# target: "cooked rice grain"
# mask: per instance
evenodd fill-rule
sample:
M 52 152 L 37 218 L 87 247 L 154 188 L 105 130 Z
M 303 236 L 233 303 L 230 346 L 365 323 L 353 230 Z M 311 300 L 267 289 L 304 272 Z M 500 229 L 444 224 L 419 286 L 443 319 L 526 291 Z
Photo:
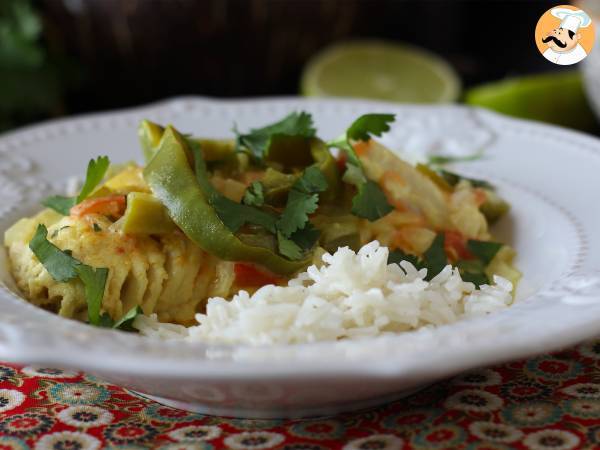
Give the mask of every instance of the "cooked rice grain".
M 137 318 L 134 325 L 143 335 L 167 339 L 182 339 L 199 342 L 260 344 L 286 344 L 367 337 L 413 330 L 425 326 L 434 326 L 451 323 L 461 318 L 487 314 L 508 307 L 512 301 L 512 284 L 502 277 L 494 276 L 494 284 L 476 289 L 472 283 L 462 281 L 458 269 L 448 266 L 430 281 L 424 280 L 426 269 L 417 270 L 409 261 L 387 265 L 389 249 L 374 241 L 362 247 L 357 254 L 347 247 L 338 249 L 334 254 L 324 254 L 322 267 L 311 266 L 293 279 L 284 287 L 269 285 L 262 287 L 251 296 L 242 290 L 230 300 L 218 297 L 209 299 L 205 314 L 196 314 L 198 325 L 187 328 L 177 325 L 158 323 L 155 316 Z

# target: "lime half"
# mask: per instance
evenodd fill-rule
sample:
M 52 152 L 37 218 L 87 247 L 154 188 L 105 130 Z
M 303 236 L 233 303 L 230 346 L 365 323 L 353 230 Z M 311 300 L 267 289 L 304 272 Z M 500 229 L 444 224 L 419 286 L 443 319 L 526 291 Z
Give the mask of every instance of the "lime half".
M 583 130 L 592 130 L 597 127 L 596 120 L 586 99 L 581 76 L 578 71 L 560 71 L 507 79 L 475 87 L 467 91 L 465 98 L 467 104 L 488 108 L 504 114 L 522 118 L 537 120 Z
M 408 103 L 442 103 L 456 101 L 460 93 L 460 82 L 456 73 L 446 61 L 423 49 L 407 45 L 380 41 L 352 41 L 334 45 L 325 49 L 309 61 L 303 73 L 301 83 L 302 94 L 308 96 L 339 97 L 356 97 Z

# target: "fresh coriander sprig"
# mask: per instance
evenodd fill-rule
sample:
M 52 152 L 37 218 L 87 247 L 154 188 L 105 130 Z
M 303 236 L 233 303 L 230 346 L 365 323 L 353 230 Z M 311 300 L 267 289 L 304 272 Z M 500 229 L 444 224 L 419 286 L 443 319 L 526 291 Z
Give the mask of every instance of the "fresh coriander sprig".
M 318 209 L 319 194 L 328 188 L 327 180 L 319 168 L 315 166 L 309 166 L 302 175 L 293 185 L 288 195 L 286 206 L 276 225 L 279 252 L 290 259 L 296 260 L 301 258 L 304 250 L 312 247 L 318 238 L 319 232 L 310 223 L 308 215 L 313 213 Z
M 212 206 L 223 223 L 234 233 L 238 231 L 244 224 L 248 223 L 260 226 L 275 234 L 275 224 L 277 219 L 274 215 L 254 207 L 236 202 L 226 197 L 214 188 L 210 181 L 200 144 L 187 139 L 188 145 L 193 153 L 194 161 L 194 167 L 197 181 Z
M 352 141 L 367 141 L 373 136 L 380 136 L 390 129 L 389 124 L 395 120 L 395 116 L 391 114 L 366 114 L 355 120 L 343 135 L 332 141 L 328 142 L 328 146 L 343 150 L 347 156 L 346 171 L 343 178 L 345 182 L 356 185 L 358 190 L 352 202 L 352 214 L 374 221 L 388 214 L 394 209 L 388 202 L 383 192 L 378 184 L 367 179 L 361 162 L 352 145 Z
M 61 250 L 53 244 L 47 238 L 48 230 L 43 224 L 39 224 L 33 237 L 29 244 L 30 249 L 55 281 L 62 282 L 67 282 L 77 278 L 81 280 L 84 286 L 86 300 L 88 308 L 88 320 L 93 325 L 99 325 L 101 304 L 108 275 L 108 268 L 93 268 L 72 257 L 69 252 Z
M 131 325 L 137 315 L 143 314 L 141 307 L 137 306 L 128 311 L 119 321 L 115 322 L 105 313 L 101 315 L 101 307 L 109 270 L 105 268 L 94 268 L 81 262 L 72 256 L 70 251 L 61 250 L 47 239 L 48 231 L 44 224 L 39 224 L 33 237 L 29 244 L 30 249 L 55 281 L 62 282 L 68 282 L 79 277 L 84 286 L 85 296 L 88 309 L 88 322 L 95 326 L 112 328 L 130 331 L 134 331 Z
M 462 279 L 465 281 L 473 282 L 477 288 L 484 284 L 489 284 L 490 280 L 485 272 L 486 268 L 496 255 L 503 245 L 497 242 L 469 239 L 466 245 L 468 250 L 474 256 L 470 259 L 463 259 L 456 262 L 455 266 L 459 269 Z M 415 255 L 408 254 L 400 250 L 396 250 L 390 251 L 388 258 L 388 264 L 398 263 L 404 260 L 409 262 L 415 266 L 418 270 L 425 268 L 427 272 L 425 279 L 429 281 L 441 272 L 449 262 L 445 250 L 445 234 L 439 233 L 421 258 Z
M 278 137 L 299 137 L 310 138 L 314 137 L 316 132 L 311 115 L 305 112 L 293 112 L 280 121 L 261 128 L 251 129 L 249 133 L 245 134 L 240 133 L 235 127 L 233 131 L 236 135 L 236 146 L 239 151 L 249 151 L 253 156 L 259 160 L 263 160 L 268 155 L 271 142 Z
M 42 201 L 43 205 L 54 210 L 63 215 L 69 215 L 72 207 L 80 203 L 88 197 L 102 181 L 110 165 L 110 159 L 106 156 L 100 156 L 95 160 L 93 159 L 89 161 L 86 173 L 86 177 L 80 193 L 77 197 L 58 196 L 51 196 Z

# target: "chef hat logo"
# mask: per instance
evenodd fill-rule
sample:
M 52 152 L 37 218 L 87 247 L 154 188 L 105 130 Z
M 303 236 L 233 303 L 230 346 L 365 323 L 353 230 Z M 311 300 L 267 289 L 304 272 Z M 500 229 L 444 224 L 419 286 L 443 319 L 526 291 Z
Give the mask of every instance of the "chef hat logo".
M 557 5 L 544 13 L 538 21 L 535 32 L 535 43 L 541 54 L 550 62 L 560 65 L 570 65 L 575 64 L 585 59 L 592 50 L 596 36 L 594 20 L 583 10 L 571 5 Z
M 564 29 L 569 30 L 575 33 L 581 28 L 585 28 L 589 26 L 592 22 L 590 16 L 582 10 L 574 10 L 558 7 L 551 9 L 551 14 L 555 17 L 561 20 L 560 27 Z

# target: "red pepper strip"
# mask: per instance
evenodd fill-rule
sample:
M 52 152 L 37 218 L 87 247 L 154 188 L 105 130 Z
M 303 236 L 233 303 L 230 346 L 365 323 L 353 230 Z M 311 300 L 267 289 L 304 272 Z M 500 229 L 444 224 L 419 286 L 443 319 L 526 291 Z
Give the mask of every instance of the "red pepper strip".
M 236 285 L 244 287 L 257 287 L 272 284 L 278 285 L 282 283 L 283 279 L 274 275 L 261 270 L 250 264 L 240 263 L 235 263 L 234 267 L 235 277 L 236 275 L 235 281 Z

